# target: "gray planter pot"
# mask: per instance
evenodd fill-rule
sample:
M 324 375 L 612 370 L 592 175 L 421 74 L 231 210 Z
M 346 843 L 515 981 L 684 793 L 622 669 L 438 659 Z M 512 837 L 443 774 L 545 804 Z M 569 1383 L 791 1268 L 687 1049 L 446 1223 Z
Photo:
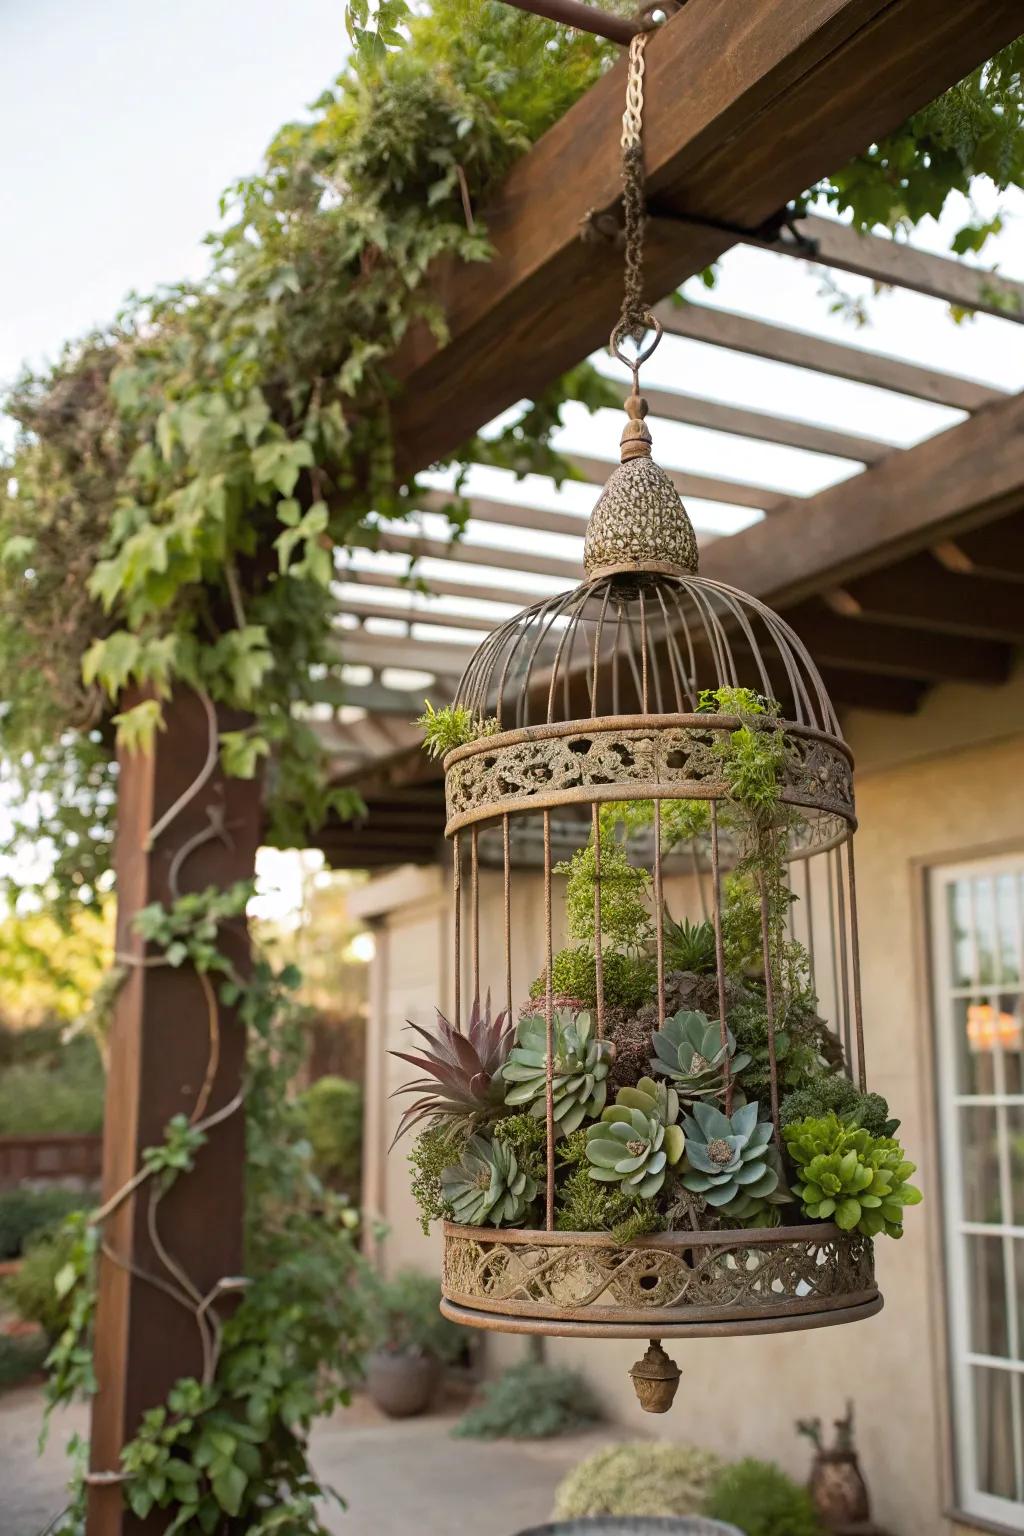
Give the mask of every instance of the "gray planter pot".
M 432 1359 L 421 1355 L 392 1353 L 378 1350 L 367 1359 L 366 1386 L 371 1399 L 389 1417 L 402 1418 L 423 1413 L 430 1405 L 438 1378 L 438 1367 Z
M 742 1532 L 732 1525 L 698 1516 L 679 1517 L 627 1516 L 592 1516 L 548 1524 L 518 1533 L 518 1536 L 603 1536 L 648 1536 L 743 1536 Z

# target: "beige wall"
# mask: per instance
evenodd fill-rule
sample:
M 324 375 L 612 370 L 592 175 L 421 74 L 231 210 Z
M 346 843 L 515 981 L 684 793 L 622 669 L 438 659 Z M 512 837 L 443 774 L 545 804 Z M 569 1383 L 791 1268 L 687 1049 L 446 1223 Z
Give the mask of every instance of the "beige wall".
M 937 690 L 920 716 L 907 720 L 861 714 L 847 721 L 847 735 L 859 759 L 857 860 L 869 1077 L 903 1121 L 902 1138 L 918 1165 L 926 1203 L 910 1213 L 903 1241 L 877 1243 L 878 1271 L 887 1306 L 880 1316 L 858 1325 L 758 1339 L 694 1340 L 674 1348 L 684 1375 L 674 1410 L 664 1421 L 641 1414 L 625 1372 L 640 1351 L 635 1343 L 548 1341 L 548 1359 L 584 1369 L 617 1421 L 643 1432 L 690 1439 L 727 1452 L 768 1456 L 803 1476 L 808 1448 L 792 1434 L 796 1416 L 837 1417 L 848 1395 L 856 1400 L 859 1442 L 879 1521 L 899 1536 L 930 1536 L 955 1530 L 943 1514 L 950 1501 L 944 1418 L 945 1382 L 938 1174 L 935 1154 L 928 1012 L 924 973 L 923 866 L 1024 841 L 1024 689 L 1020 676 L 1003 690 Z M 377 963 L 382 995 L 372 1024 L 377 1047 L 397 1041 L 403 1018 L 427 1019 L 435 999 L 447 1001 L 444 948 L 448 917 L 440 876 L 427 893 L 421 872 L 373 885 L 360 897 L 369 912 L 375 901 L 385 935 Z M 371 1190 L 392 1227 L 387 1260 L 437 1266 L 437 1239 L 421 1237 L 400 1153 L 380 1164 L 383 1125 L 376 1124 L 367 1160 Z M 513 915 L 515 998 L 523 997 L 540 943 L 538 900 L 523 883 Z M 501 933 L 500 891 L 482 891 L 482 927 Z M 401 1063 L 377 1066 L 380 1084 L 401 1081 Z M 501 975 L 500 956 L 482 955 L 483 975 Z M 382 1117 L 390 1127 L 396 1111 L 390 1105 Z

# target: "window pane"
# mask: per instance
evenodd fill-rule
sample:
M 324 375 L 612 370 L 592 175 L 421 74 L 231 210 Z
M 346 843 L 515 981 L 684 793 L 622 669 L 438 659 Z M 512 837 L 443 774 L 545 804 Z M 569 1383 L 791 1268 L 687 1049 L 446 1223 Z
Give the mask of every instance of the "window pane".
M 996 907 L 1000 964 L 1000 981 L 1003 985 L 1020 981 L 1020 934 L 1021 912 L 1017 897 L 1017 880 L 1015 874 L 1007 873 L 999 876 L 996 882 Z
M 976 980 L 979 985 L 990 986 L 998 982 L 994 889 L 991 879 L 979 879 L 974 882 L 974 902 L 975 946 L 977 973 Z
M 972 1369 L 972 1384 L 975 1413 L 974 1428 L 979 1490 L 994 1496 L 1014 1500 L 1017 1496 L 1015 1469 L 1014 1424 L 1012 1405 L 1012 1372 L 977 1367 Z
M 999 1224 L 1004 1220 L 1000 1196 L 998 1150 L 998 1112 L 994 1106 L 981 1106 L 961 1109 L 963 1160 L 963 1217 L 966 1221 Z M 1021 1193 L 1024 1200 L 1024 1188 Z
M 987 1095 L 996 1091 L 994 1052 L 994 1022 L 995 1010 L 987 998 L 980 996 L 973 998 L 956 998 L 952 1002 L 954 1040 L 957 1062 L 957 1078 L 955 1089 L 958 1094 Z
M 969 1316 L 969 1347 L 972 1353 L 1004 1358 L 1010 1358 L 1010 1348 L 1006 1299 L 1003 1238 L 996 1236 L 969 1235 L 965 1237 Z
M 1024 1227 L 1024 1106 L 1009 1106 L 1005 1111 L 1007 1123 L 1007 1132 L 1011 1180 L 1012 1220 L 1014 1224 Z
M 951 947 L 950 962 L 952 987 L 969 986 L 973 984 L 973 951 L 970 928 L 970 902 L 968 881 L 956 880 L 948 885 L 948 910 Z

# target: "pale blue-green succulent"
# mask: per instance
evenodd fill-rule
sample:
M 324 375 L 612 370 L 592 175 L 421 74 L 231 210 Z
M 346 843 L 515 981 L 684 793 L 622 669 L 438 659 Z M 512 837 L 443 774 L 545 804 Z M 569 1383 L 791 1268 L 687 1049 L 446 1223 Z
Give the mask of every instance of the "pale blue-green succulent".
M 590 1012 L 571 1013 L 563 1009 L 552 1017 L 552 1100 L 556 1133 L 567 1135 L 579 1128 L 584 1119 L 595 1119 L 605 1107 L 607 1093 L 607 1077 L 613 1053 L 610 1043 L 596 1038 Z M 536 1118 L 545 1118 L 547 1082 L 547 1025 L 543 1013 L 525 1017 L 518 1025 L 516 1042 L 502 1070 L 506 1106 L 527 1106 Z
M 481 1136 L 473 1136 L 467 1143 L 459 1163 L 443 1170 L 440 1179 L 443 1198 L 450 1207 L 455 1221 L 465 1225 L 510 1225 L 520 1220 L 537 1193 L 537 1182 L 520 1168 L 514 1152 L 500 1140 L 491 1141 Z
M 681 1177 L 686 1189 L 701 1196 L 711 1207 L 722 1208 L 737 1200 L 741 1208 L 751 1200 L 772 1196 L 780 1187 L 780 1177 L 771 1142 L 773 1130 L 771 1122 L 758 1120 L 759 1106 L 751 1100 L 729 1116 L 710 1103 L 698 1102 L 693 1105 L 692 1114 L 684 1115 L 687 1166 Z
M 586 1151 L 590 1177 L 600 1182 L 617 1183 L 645 1198 L 652 1198 L 663 1186 L 668 1168 L 675 1166 L 682 1156 L 685 1144 L 684 1134 L 678 1123 L 679 1099 L 676 1090 L 643 1077 L 635 1087 L 623 1087 L 618 1092 L 615 1105 L 604 1109 L 600 1123 L 588 1127 Z
M 724 1089 L 724 1065 L 728 1061 L 732 1073 L 737 1073 L 749 1064 L 750 1058 L 746 1053 L 736 1054 L 736 1041 L 731 1031 L 726 1028 L 724 1044 L 720 1022 L 711 1020 L 702 1012 L 682 1010 L 666 1018 L 660 1029 L 654 1032 L 652 1039 L 655 1054 L 650 1061 L 651 1070 L 668 1077 L 684 1099 L 694 1100 L 718 1096 Z

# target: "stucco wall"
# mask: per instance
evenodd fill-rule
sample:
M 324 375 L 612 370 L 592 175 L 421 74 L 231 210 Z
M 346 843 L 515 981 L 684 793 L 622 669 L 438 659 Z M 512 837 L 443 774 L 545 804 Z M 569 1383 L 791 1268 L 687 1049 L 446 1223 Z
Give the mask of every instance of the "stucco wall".
M 792 1433 L 797 1416 L 836 1417 L 850 1395 L 856 1400 L 859 1442 L 879 1521 L 899 1536 L 933 1536 L 955 1530 L 944 1514 L 950 1499 L 944 1420 L 945 1383 L 938 1178 L 935 1154 L 927 998 L 924 977 L 923 866 L 1024 840 L 1024 692 L 1020 679 L 1003 690 L 938 690 L 920 717 L 904 721 L 868 715 L 850 718 L 845 729 L 859 760 L 857 863 L 869 1076 L 903 1120 L 902 1138 L 918 1165 L 927 1203 L 911 1212 L 902 1243 L 878 1242 L 878 1271 L 887 1306 L 877 1318 L 853 1326 L 758 1339 L 692 1341 L 673 1350 L 684 1373 L 675 1408 L 664 1420 L 642 1415 L 625 1372 L 641 1350 L 634 1343 L 549 1340 L 548 1359 L 584 1369 L 615 1419 L 642 1432 L 695 1440 L 725 1452 L 771 1456 L 800 1476 L 807 1470 L 807 1446 Z M 387 933 L 377 961 L 383 993 L 374 1023 L 378 1048 L 397 1042 L 402 1019 L 428 1019 L 434 1000 L 449 1002 L 443 950 L 449 915 L 439 874 L 432 898 L 425 902 L 422 886 L 412 900 L 387 906 L 369 887 L 363 898 L 370 912 L 375 900 Z M 368 1148 L 369 1177 L 392 1229 L 387 1261 L 437 1265 L 437 1240 L 421 1237 L 400 1154 L 380 1164 L 383 1125 L 374 1125 L 375 1146 Z M 539 943 L 540 902 L 523 881 L 513 916 L 517 963 Z M 500 893 L 484 881 L 482 925 L 500 930 Z M 379 1082 L 392 1086 L 402 1079 L 401 1064 L 379 1065 Z M 484 974 L 501 975 L 498 957 L 483 954 Z M 516 971 L 513 995 L 522 997 L 531 976 Z M 390 1105 L 380 1118 L 391 1126 L 396 1111 Z

